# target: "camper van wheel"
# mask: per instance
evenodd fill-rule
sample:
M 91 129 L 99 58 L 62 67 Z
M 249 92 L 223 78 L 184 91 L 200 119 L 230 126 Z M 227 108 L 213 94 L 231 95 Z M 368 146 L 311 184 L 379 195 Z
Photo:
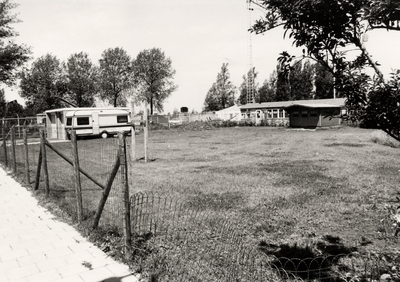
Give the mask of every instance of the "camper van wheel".
M 109 137 L 108 136 L 107 132 L 103 132 L 101 135 L 101 137 L 105 139 L 105 138 Z

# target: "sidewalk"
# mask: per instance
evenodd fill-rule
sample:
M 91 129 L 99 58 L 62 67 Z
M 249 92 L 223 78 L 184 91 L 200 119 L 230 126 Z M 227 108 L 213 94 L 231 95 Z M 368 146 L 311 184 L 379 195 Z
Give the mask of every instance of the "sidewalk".
M 56 219 L 44 208 L 37 205 L 37 201 L 26 188 L 22 187 L 0 167 L 0 281 L 5 282 L 11 281 L 64 282 L 70 281 L 75 282 L 137 282 L 138 278 L 130 274 L 127 266 L 116 262 L 95 246 L 84 238 L 71 226 Z

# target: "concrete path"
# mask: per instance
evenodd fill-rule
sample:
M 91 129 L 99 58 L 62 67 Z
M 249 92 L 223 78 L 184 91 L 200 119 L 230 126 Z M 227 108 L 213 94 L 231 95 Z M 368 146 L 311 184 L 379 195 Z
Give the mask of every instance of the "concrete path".
M 95 246 L 84 238 L 72 227 L 54 218 L 45 208 L 38 206 L 37 201 L 28 190 L 19 184 L 0 167 L 0 281 L 5 282 L 11 281 L 64 282 L 70 281 L 77 282 L 98 282 L 102 281 L 113 282 L 136 282 L 140 280 L 130 273 L 127 266 L 116 262 Z

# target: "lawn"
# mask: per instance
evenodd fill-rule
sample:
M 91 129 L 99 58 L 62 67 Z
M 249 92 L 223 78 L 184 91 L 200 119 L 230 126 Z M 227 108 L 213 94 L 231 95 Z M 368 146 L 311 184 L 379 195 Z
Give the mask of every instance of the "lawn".
M 141 191 L 155 191 L 190 199 L 192 205 L 198 205 L 204 210 L 209 210 L 234 222 L 238 229 L 245 233 L 247 239 L 255 244 L 262 241 L 275 244 L 313 242 L 326 235 L 339 237 L 344 245 L 351 247 L 362 247 L 369 250 L 392 251 L 397 250 L 397 241 L 387 240 L 383 231 L 381 221 L 388 214 L 383 205 L 392 203 L 399 191 L 399 164 L 400 150 L 372 142 L 374 131 L 349 127 L 333 130 L 323 130 L 311 131 L 263 127 L 242 127 L 238 128 L 224 128 L 206 131 L 156 131 L 150 133 L 149 157 L 152 161 L 148 163 L 138 162 L 134 167 L 135 178 L 130 193 Z M 143 155 L 140 143 L 136 154 Z
M 239 238 L 247 248 L 257 248 L 268 254 L 287 256 L 299 247 L 301 251 L 310 249 L 315 254 L 334 254 L 353 251 L 365 252 L 396 253 L 400 250 L 392 228 L 388 225 L 385 204 L 397 205 L 396 198 L 400 191 L 398 184 L 400 179 L 400 149 L 378 144 L 376 136 L 377 131 L 350 127 L 324 130 L 298 130 L 268 127 L 235 127 L 198 131 L 178 129 L 150 131 L 148 149 L 149 163 L 144 162 L 143 138 L 140 134 L 136 136 L 136 161 L 133 166 L 130 190 L 131 195 L 139 192 L 158 193 L 169 199 L 183 202 L 188 211 L 200 211 L 214 221 L 214 228 L 218 228 L 217 222 L 225 224 L 221 226 Z M 82 140 L 78 142 L 82 167 L 93 174 L 96 179 L 105 183 L 116 153 L 116 138 Z M 52 195 L 60 199 L 63 207 L 72 211 L 74 192 L 72 182 L 72 169 L 49 151 L 49 166 Z M 102 191 L 82 176 L 86 212 L 88 217 L 93 214 Z M 114 217 L 120 203 L 118 196 L 120 187 L 116 184 L 110 196 L 105 215 L 113 222 L 119 221 Z M 66 153 L 71 148 L 67 142 L 54 145 Z M 30 154 L 37 157 L 37 148 L 32 147 Z M 205 228 L 199 232 L 207 233 Z M 288 246 L 293 247 L 286 253 Z

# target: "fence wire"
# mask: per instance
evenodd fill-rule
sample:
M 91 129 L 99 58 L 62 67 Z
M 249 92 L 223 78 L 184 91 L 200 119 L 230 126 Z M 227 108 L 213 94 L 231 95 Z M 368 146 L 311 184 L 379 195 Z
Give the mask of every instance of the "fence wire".
M 211 212 L 193 208 L 186 199 L 152 192 L 134 194 L 131 198 L 131 226 L 134 237 L 132 263 L 148 271 L 143 274 L 149 279 L 159 279 L 154 281 L 280 281 L 324 281 L 328 282 L 349 281 L 378 281 L 383 274 L 388 274 L 395 281 L 400 281 L 399 271 L 400 259 L 397 255 L 376 255 L 355 253 L 324 256 L 302 259 L 278 257 L 265 254 L 261 249 L 244 244 L 243 235 L 227 218 L 222 218 Z

